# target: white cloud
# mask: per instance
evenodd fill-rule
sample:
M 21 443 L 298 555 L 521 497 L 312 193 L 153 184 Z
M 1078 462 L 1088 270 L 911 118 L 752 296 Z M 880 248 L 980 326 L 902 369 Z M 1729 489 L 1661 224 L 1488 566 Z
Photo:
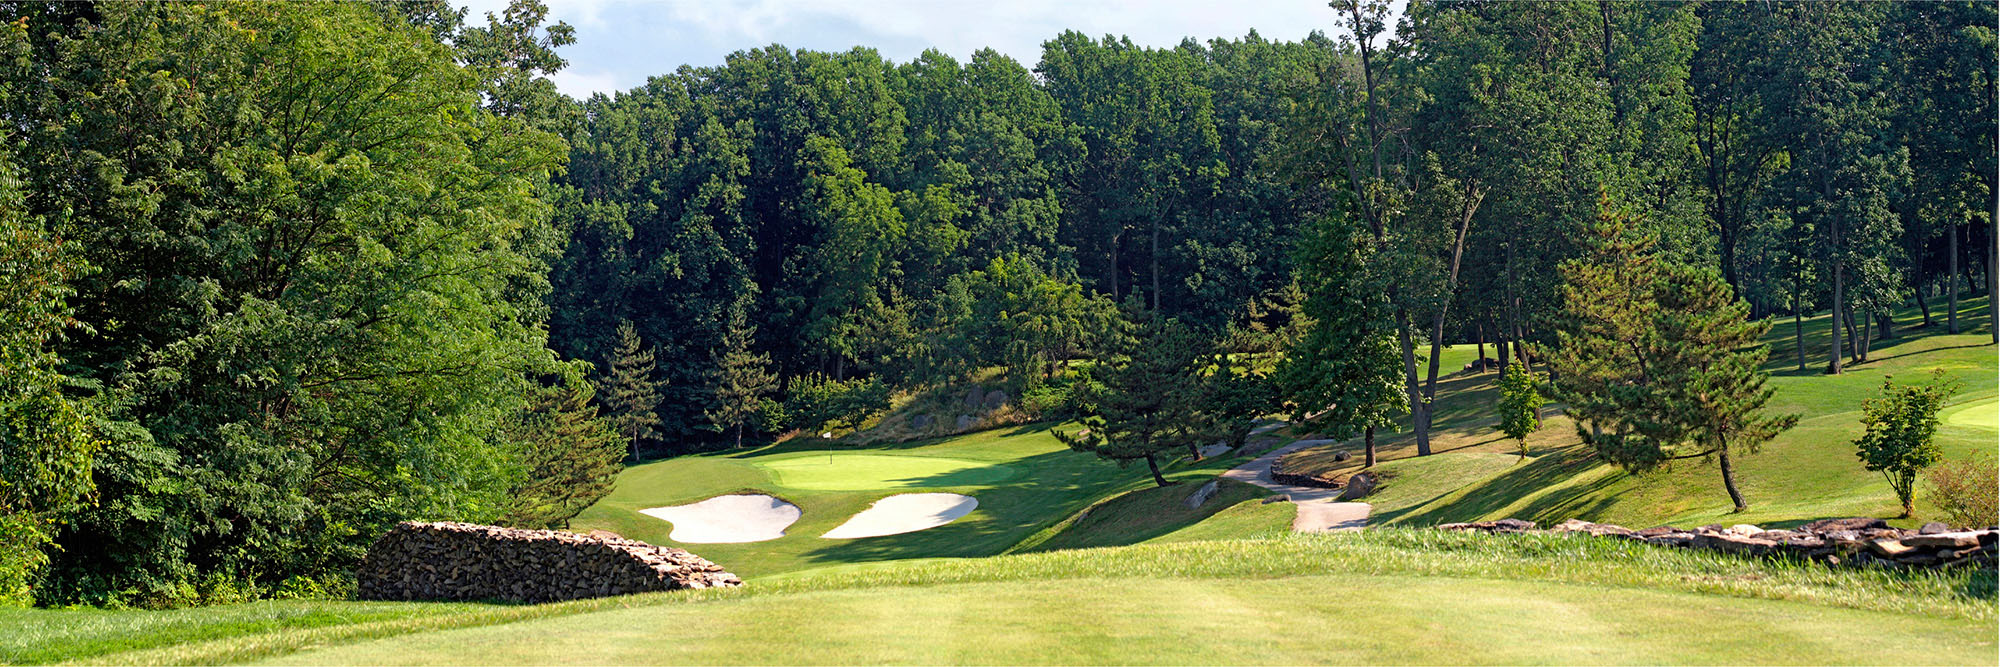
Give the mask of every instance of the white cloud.
M 592 93 L 611 93 L 628 89 L 637 84 L 625 84 L 617 74 L 606 72 L 581 72 L 571 67 L 547 76 L 560 91 L 579 100 L 588 98 Z

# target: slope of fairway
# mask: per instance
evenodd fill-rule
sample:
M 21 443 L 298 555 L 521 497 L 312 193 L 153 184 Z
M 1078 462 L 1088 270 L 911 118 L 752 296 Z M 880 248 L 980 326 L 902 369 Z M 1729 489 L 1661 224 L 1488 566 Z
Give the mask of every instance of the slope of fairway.
M 684 546 L 746 578 L 833 564 L 928 557 L 977 557 L 997 554 L 1110 494 L 1151 482 L 1142 467 L 1122 467 L 1070 449 L 1049 434 L 1050 425 L 1042 424 L 986 431 L 943 439 L 859 449 L 813 442 L 674 458 L 633 466 L 622 472 L 612 493 L 572 521 L 574 530 L 602 529 L 655 544 Z M 671 539 L 672 524 L 640 512 L 649 508 L 688 504 L 727 493 L 765 493 L 797 506 L 802 514 L 778 539 L 744 544 L 680 544 Z M 937 527 L 892 535 L 840 541 L 821 537 L 885 497 L 918 492 L 956 493 L 978 499 L 975 511 Z M 1170 476 L 1210 474 L 1241 459 L 1213 459 L 1194 465 L 1174 464 Z

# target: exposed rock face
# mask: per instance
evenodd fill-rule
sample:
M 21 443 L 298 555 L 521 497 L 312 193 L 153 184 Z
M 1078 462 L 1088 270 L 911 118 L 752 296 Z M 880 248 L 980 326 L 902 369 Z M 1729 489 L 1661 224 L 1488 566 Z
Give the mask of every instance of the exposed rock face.
M 500 599 L 529 602 L 544 602 L 677 589 L 740 586 L 742 581 L 719 566 L 687 551 L 657 546 L 608 534 L 588 536 L 558 531 L 528 530 L 452 522 L 434 523 L 404 522 L 376 540 L 357 572 L 357 597 L 378 600 L 463 600 Z
M 931 415 L 919 413 L 911 417 L 910 424 L 913 429 L 924 429 L 929 427 L 935 420 Z
M 975 418 L 969 414 L 961 414 L 956 417 L 955 426 L 958 431 L 965 431 L 970 429 L 976 422 Z
M 1219 480 L 1211 480 L 1199 488 L 1195 493 L 1190 495 L 1184 502 L 1189 509 L 1197 509 L 1215 495 L 1219 489 Z
M 982 387 L 975 385 L 968 388 L 963 402 L 966 410 L 978 410 L 981 406 L 984 396 L 984 391 Z
M 1550 532 L 1577 533 L 1624 538 L 1664 546 L 1701 549 L 1756 556 L 1777 556 L 1810 560 L 1831 564 L 1874 565 L 1893 567 L 1995 567 L 1996 542 L 2000 542 L 2000 529 L 1948 532 L 1910 531 L 1888 527 L 1883 520 L 1869 518 L 1819 520 L 1790 530 L 1765 530 L 1745 523 L 1730 527 L 1706 526 L 1688 530 L 1664 526 L 1635 531 L 1609 524 L 1597 524 L 1573 519 L 1551 528 Z M 1470 524 L 1447 524 L 1439 528 L 1499 532 L 1521 532 L 1496 528 L 1507 521 Z
M 1004 406 L 1010 398 L 1006 392 L 997 389 L 985 393 L 983 400 L 983 407 L 988 410 L 993 410 Z
M 1345 501 L 1351 501 L 1367 496 L 1375 489 L 1377 482 L 1374 473 L 1361 472 L 1350 476 L 1345 485 L 1339 499 Z

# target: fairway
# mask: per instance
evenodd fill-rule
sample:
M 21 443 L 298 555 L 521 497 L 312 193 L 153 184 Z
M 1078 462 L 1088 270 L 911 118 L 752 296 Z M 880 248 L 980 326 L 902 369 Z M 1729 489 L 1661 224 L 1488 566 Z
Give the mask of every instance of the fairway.
M 894 489 L 979 486 L 989 485 L 1015 477 L 1016 470 L 1004 464 L 945 457 L 905 456 L 843 452 L 823 452 L 753 460 L 753 465 L 768 471 L 779 485 L 796 489 L 836 491 L 889 490 Z
M 1427 664 L 1575 663 L 1580 664 L 1904 664 L 1991 664 L 1995 645 L 1990 624 L 1778 601 L 1569 584 L 1424 577 L 1319 575 L 1263 580 L 1193 579 L 1107 579 L 997 582 L 817 592 L 643 607 L 384 639 L 293 654 L 274 664 Z M 1854 641 L 1855 637 L 1895 637 L 1894 641 Z
M 1985 429 L 1989 431 L 2000 431 L 2000 396 L 1945 410 L 1941 416 L 1943 422 L 1952 425 Z

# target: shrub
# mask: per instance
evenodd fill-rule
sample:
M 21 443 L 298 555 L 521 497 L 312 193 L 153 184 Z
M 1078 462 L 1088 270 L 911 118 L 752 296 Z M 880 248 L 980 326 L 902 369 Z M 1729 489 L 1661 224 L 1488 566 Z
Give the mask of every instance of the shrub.
M 844 381 L 833 380 L 817 373 L 794 379 L 784 410 L 792 416 L 792 427 L 807 430 L 818 430 L 832 426 L 856 427 L 868 419 L 887 411 L 890 406 L 890 392 L 888 386 L 875 378 L 857 378 Z
M 1499 386 L 1500 396 L 1498 407 L 1501 417 L 1500 429 L 1509 437 L 1516 440 L 1519 456 L 1524 459 L 1527 452 L 1526 438 L 1541 425 L 1540 410 L 1547 402 L 1540 389 L 1543 379 L 1542 374 L 1530 372 L 1519 362 L 1509 364 Z
M 1901 503 L 1902 517 L 1909 517 L 1913 510 L 1914 487 L 1919 474 L 1942 458 L 1942 450 L 1933 440 L 1939 421 L 1937 415 L 1947 397 L 1956 391 L 1956 384 L 1936 381 L 1928 385 L 1896 385 L 1885 378 L 1880 397 L 1865 401 L 1862 422 L 1866 430 L 1863 437 L 1855 441 L 1857 455 L 1867 470 L 1882 473 Z
M 1939 508 L 1947 523 L 1964 528 L 1977 528 L 2000 524 L 2000 467 L 1993 458 L 1952 461 L 1930 469 L 1924 474 L 1929 490 L 1928 499 Z

